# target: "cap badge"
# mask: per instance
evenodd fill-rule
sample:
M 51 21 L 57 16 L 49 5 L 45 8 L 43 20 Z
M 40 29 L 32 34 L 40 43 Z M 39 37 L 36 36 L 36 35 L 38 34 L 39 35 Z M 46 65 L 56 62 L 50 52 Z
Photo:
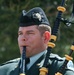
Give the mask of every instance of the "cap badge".
M 37 18 L 40 22 L 41 20 L 41 14 L 39 13 L 34 13 L 33 16 L 33 18 Z

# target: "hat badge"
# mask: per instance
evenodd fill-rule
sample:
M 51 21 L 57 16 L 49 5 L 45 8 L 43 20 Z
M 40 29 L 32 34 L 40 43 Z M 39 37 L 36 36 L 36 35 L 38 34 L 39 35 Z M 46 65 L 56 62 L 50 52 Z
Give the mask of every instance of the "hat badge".
M 39 19 L 37 20 L 41 21 L 41 14 L 39 13 L 35 13 L 34 12 L 33 17 Z
M 40 20 L 38 21 L 41 21 L 41 15 L 38 13 L 36 13 L 36 17 Z

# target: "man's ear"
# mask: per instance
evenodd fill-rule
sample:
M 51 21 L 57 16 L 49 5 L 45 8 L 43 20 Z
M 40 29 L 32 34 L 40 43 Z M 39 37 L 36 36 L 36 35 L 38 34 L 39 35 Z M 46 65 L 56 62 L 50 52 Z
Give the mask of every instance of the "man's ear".
M 51 33 L 49 31 L 45 31 L 44 36 L 44 41 L 47 42 L 50 40 Z

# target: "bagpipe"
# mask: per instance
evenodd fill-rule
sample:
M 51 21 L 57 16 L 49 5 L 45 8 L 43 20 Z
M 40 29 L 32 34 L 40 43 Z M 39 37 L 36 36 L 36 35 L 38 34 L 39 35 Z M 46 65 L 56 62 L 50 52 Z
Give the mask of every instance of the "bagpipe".
M 42 67 L 39 69 L 40 73 L 39 75 L 48 75 L 48 70 L 47 65 L 49 58 L 50 54 L 52 50 L 55 46 L 55 45 L 54 41 L 55 42 L 57 38 L 57 33 L 59 29 L 60 23 L 61 22 L 63 22 L 65 25 L 70 26 L 72 24 L 74 24 L 72 21 L 72 17 L 74 16 L 74 3 L 73 5 L 73 9 L 71 17 L 71 19 L 69 20 L 62 18 L 62 12 L 63 14 L 66 10 L 64 6 L 65 4 L 65 0 L 62 0 L 61 5 L 57 7 L 58 13 L 54 24 L 52 29 L 51 38 L 48 44 L 47 52 L 45 60 Z M 65 55 L 65 60 L 63 64 L 59 70 L 55 75 L 62 75 L 63 70 L 64 71 L 66 66 L 67 66 L 68 61 L 73 59 L 71 56 L 74 50 L 74 43 L 73 43 L 70 49 L 71 49 L 68 55 Z M 23 47 L 23 49 L 21 59 L 21 70 L 20 75 L 27 75 L 25 74 L 26 72 L 25 73 L 26 68 L 26 64 L 25 66 L 26 61 L 25 63 L 26 57 L 26 47 Z

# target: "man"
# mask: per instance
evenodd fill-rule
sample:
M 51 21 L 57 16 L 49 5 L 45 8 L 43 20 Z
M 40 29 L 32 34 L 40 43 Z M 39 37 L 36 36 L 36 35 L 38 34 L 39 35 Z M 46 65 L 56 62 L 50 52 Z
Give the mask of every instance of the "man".
M 41 8 L 37 7 L 35 8 L 34 8 L 30 10 L 27 13 L 24 9 L 22 12 L 22 16 L 21 14 L 20 20 L 18 32 L 18 43 L 20 51 L 21 57 L 21 58 L 16 59 L 12 60 L 9 61 L 5 63 L 0 66 L 0 75 L 26 75 L 24 74 L 28 75 L 39 75 L 40 73 L 40 69 L 42 68 L 45 61 L 46 56 L 47 52 L 47 47 L 48 47 L 47 45 L 50 39 L 51 33 L 51 28 L 48 20 L 44 12 Z M 47 65 L 44 67 L 48 68 L 48 73 L 44 75 L 55 75 L 57 73 L 64 62 L 64 59 L 55 54 L 50 54 Z M 71 61 L 71 66 L 69 62 L 66 67 L 64 72 L 61 73 L 64 75 L 74 75 L 74 69 L 72 68 L 73 66 Z M 29 60 L 28 64 L 27 64 L 22 67 L 22 62 L 24 59 L 22 58 L 23 49 L 25 45 L 26 49 L 25 55 L 23 55 L 25 58 L 26 61 L 26 58 L 29 58 Z M 20 73 L 24 71 L 20 71 L 23 70 L 26 72 L 24 73 L 25 74 Z M 25 60 L 24 63 L 26 62 Z M 69 67 L 70 65 L 70 69 Z

